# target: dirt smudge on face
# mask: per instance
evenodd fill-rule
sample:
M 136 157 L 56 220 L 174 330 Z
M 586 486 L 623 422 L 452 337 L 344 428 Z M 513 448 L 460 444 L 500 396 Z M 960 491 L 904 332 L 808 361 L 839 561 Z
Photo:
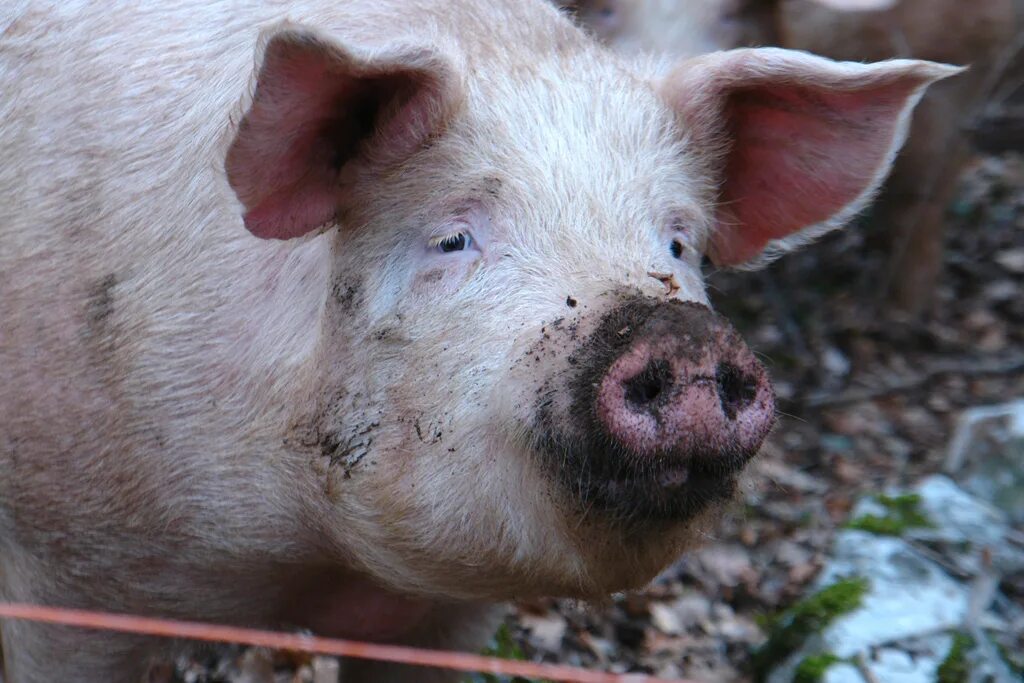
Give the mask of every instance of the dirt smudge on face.
M 330 467 L 341 467 L 343 471 L 343 476 L 347 479 L 351 478 L 353 471 L 370 451 L 373 441 L 372 433 L 381 424 L 376 421 L 346 429 L 335 431 L 328 431 L 321 436 L 318 442 L 321 457 L 326 458 Z
M 444 276 L 444 269 L 434 269 L 424 273 L 418 278 L 421 283 L 428 284 L 440 281 Z
M 105 334 L 107 322 L 114 310 L 114 298 L 113 291 L 118 282 L 116 274 L 110 273 L 89 287 L 87 294 L 85 310 L 85 319 L 90 332 L 95 337 Z
M 331 294 L 332 297 L 342 311 L 346 313 L 353 313 L 361 304 L 361 298 L 362 282 L 358 280 L 347 280 L 342 278 L 338 278 L 332 287 Z
M 118 331 L 115 323 L 117 302 L 115 296 L 115 291 L 121 280 L 116 273 L 110 273 L 92 282 L 87 288 L 84 294 L 83 313 L 83 323 L 80 334 L 84 345 L 89 351 L 94 360 L 103 371 L 108 383 L 117 383 L 120 371 L 116 350 Z
M 421 442 L 430 445 L 441 442 L 443 437 L 443 431 L 439 423 L 431 421 L 425 428 L 421 424 L 422 416 L 414 420 L 413 425 L 416 432 L 417 436 Z
M 351 397 L 346 391 L 339 391 L 311 416 L 301 419 L 290 428 L 284 440 L 285 447 L 291 450 L 307 452 L 318 465 L 314 468 L 327 477 L 324 490 L 332 497 L 336 492 L 332 472 L 340 472 L 342 479 L 350 479 L 371 452 L 374 444 L 374 434 L 381 424 L 382 415 L 371 410 L 361 410 L 353 412 L 350 405 L 361 400 L 361 393 Z

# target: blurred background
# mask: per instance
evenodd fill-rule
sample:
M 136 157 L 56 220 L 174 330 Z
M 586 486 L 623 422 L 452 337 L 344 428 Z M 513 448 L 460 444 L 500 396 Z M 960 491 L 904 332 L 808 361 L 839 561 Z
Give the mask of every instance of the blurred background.
M 702 681 L 838 681 L 861 683 L 1024 680 L 1024 155 L 1024 2 L 1015 0 L 584 0 L 558 4 L 594 36 L 623 53 L 653 52 L 679 58 L 746 45 L 776 45 L 858 62 L 906 56 L 972 66 L 966 73 L 933 86 L 917 111 L 908 141 L 879 200 L 857 223 L 755 273 L 707 272 L 713 301 L 764 359 L 775 381 L 781 416 L 737 502 L 699 550 L 684 557 L 644 592 L 617 596 L 601 606 L 554 600 L 515 605 L 489 651 L 502 656 Z M 174 679 L 187 681 L 336 681 L 334 664 L 251 651 L 213 659 L 179 661 Z

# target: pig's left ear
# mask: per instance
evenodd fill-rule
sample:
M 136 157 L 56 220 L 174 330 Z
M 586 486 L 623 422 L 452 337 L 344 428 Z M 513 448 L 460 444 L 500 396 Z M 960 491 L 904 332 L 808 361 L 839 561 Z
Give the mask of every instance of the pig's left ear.
M 357 167 L 361 171 L 384 170 L 405 160 L 447 124 L 462 101 L 462 83 L 451 60 L 434 48 L 399 45 L 368 48 L 347 44 L 303 27 L 286 24 L 266 33 L 257 52 L 258 67 L 252 99 L 241 119 L 224 163 L 229 183 L 244 207 L 244 223 L 257 237 L 283 239 L 302 236 L 331 222 L 347 200 L 345 177 Z
M 715 151 L 721 172 L 715 230 L 708 242 L 707 253 L 718 266 L 752 266 L 844 224 L 869 201 L 889 171 L 893 158 L 905 139 L 911 111 L 929 83 L 959 73 L 959 68 L 916 60 L 895 60 L 873 64 L 841 63 L 795 51 L 759 47 L 715 53 L 683 62 L 661 82 L 661 93 L 677 113 L 681 123 L 694 145 Z

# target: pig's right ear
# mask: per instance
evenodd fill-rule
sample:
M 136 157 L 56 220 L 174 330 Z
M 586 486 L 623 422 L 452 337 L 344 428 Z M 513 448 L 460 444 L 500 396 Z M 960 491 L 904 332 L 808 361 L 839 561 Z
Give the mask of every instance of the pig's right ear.
M 244 208 L 244 222 L 249 231 L 261 238 L 287 239 L 304 235 L 333 221 L 345 197 L 343 172 L 357 162 L 364 169 L 383 169 L 407 159 L 428 140 L 442 131 L 463 99 L 461 85 L 451 61 L 433 49 L 402 47 L 359 52 L 306 29 L 289 26 L 268 33 L 263 42 L 251 103 L 241 119 L 225 160 L 227 179 Z
M 716 265 L 752 267 L 844 223 L 865 206 L 884 179 L 906 135 L 911 111 L 929 83 L 959 73 L 960 68 L 914 60 L 894 60 L 874 64 L 842 63 L 800 52 L 762 47 L 714 53 L 681 63 L 661 85 L 662 95 L 676 112 L 695 149 L 708 149 L 717 167 L 718 187 L 716 226 L 706 250 Z

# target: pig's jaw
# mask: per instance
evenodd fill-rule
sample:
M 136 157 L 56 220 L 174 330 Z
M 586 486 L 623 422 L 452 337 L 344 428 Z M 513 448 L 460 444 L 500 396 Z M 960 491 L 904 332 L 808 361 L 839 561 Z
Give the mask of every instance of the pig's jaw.
M 540 445 L 547 462 L 556 464 L 553 474 L 563 489 L 581 509 L 598 511 L 609 517 L 611 521 L 633 526 L 647 522 L 686 521 L 692 520 L 715 504 L 727 501 L 735 495 L 738 472 L 719 471 L 687 461 L 677 462 L 671 459 L 660 459 L 640 463 L 634 455 L 623 450 L 606 448 L 593 442 L 584 445 L 549 428 L 542 433 Z M 539 420 L 548 425 L 553 421 L 549 415 L 541 414 Z
M 395 640 L 416 627 L 436 605 L 431 601 L 390 591 L 363 577 L 331 570 L 296 577 L 293 590 L 287 592 L 286 608 L 280 617 L 284 623 L 310 629 L 319 634 L 331 637 L 379 641 Z

